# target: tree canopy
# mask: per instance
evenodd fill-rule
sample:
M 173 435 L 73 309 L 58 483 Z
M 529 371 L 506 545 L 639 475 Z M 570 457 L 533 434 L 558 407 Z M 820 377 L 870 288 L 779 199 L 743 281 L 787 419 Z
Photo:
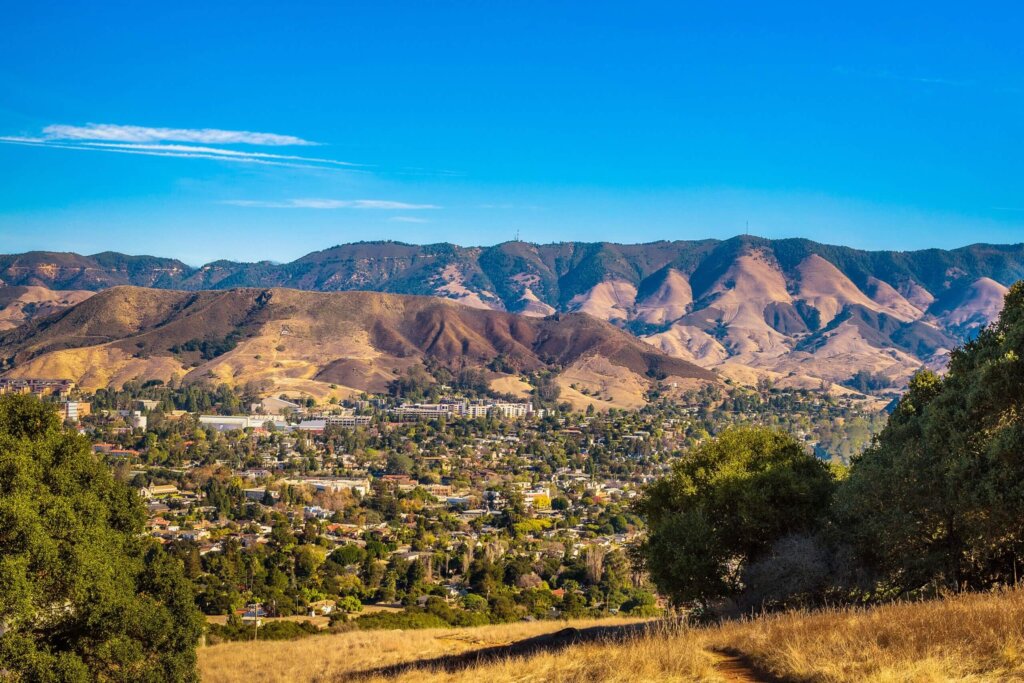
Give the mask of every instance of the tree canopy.
M 875 444 L 854 461 L 849 478 L 837 499 L 837 518 L 867 566 L 879 574 L 887 589 L 903 593 L 927 587 L 981 588 L 1018 579 L 1017 558 L 1024 549 L 1024 363 L 1024 283 L 1016 283 L 1008 293 L 998 322 L 982 331 L 976 339 L 953 352 L 945 378 L 925 370 L 916 376 Z
M 789 534 L 814 531 L 827 511 L 834 487 L 834 477 L 827 464 L 808 454 L 798 441 L 785 432 L 763 428 L 733 428 L 708 441 L 675 463 L 671 473 L 651 486 L 636 506 L 648 523 L 648 538 L 637 548 L 636 557 L 648 569 L 659 590 L 677 602 L 703 602 L 738 592 L 742 567 L 770 548 L 773 542 Z
M 144 535 L 144 511 L 134 491 L 114 478 L 109 467 L 94 454 L 87 439 L 62 428 L 53 407 L 29 396 L 0 396 L 0 680 L 31 681 L 195 681 L 195 646 L 203 625 L 180 564 Z
M 1023 568 L 1018 560 L 1024 550 L 1024 346 L 1024 281 L 1009 289 L 1001 316 L 974 340 L 953 351 L 945 377 L 924 369 L 916 375 L 875 442 L 855 459 L 843 481 L 835 481 L 824 464 L 804 454 L 799 443 L 782 433 L 759 429 L 730 429 L 679 460 L 671 474 L 651 486 L 637 506 L 649 523 L 649 537 L 636 554 L 662 591 L 679 603 L 747 593 L 759 596 L 752 604 L 801 604 L 833 597 L 858 601 L 1018 583 Z

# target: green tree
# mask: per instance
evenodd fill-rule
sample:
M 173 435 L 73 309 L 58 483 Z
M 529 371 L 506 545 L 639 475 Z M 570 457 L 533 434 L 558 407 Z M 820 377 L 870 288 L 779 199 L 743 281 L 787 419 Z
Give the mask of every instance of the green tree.
M 677 604 L 695 602 L 706 605 L 709 600 L 738 593 L 741 573 L 743 565 L 768 549 L 775 540 L 788 534 L 812 531 L 822 522 L 829 506 L 835 483 L 829 465 L 806 453 L 797 440 L 785 432 L 765 428 L 731 428 L 674 463 L 670 474 L 651 485 L 635 506 L 648 525 L 648 537 L 634 550 L 634 560 L 649 572 L 658 588 Z
M 344 596 L 337 602 L 338 609 L 343 612 L 349 614 L 356 613 L 362 611 L 363 606 L 357 598 L 353 596 Z
M 114 479 L 108 467 L 93 454 L 87 439 L 62 429 L 52 407 L 28 396 L 0 397 L 0 663 L 18 681 L 195 681 L 195 646 L 203 625 L 180 563 L 143 535 L 144 510 L 132 489 Z
M 1024 282 L 1010 288 L 999 320 L 971 342 L 953 352 L 945 379 L 925 370 L 916 376 L 874 445 L 855 460 L 836 500 L 836 516 L 863 564 L 872 571 L 875 587 L 901 594 L 939 587 L 982 588 L 1019 579 L 1019 558 L 1024 550 L 1024 528 L 1020 512 L 1024 499 Z

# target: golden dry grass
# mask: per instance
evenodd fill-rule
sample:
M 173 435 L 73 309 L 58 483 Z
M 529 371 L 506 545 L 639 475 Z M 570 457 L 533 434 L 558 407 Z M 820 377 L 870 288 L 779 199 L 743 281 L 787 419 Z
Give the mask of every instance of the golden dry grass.
M 210 683 L 308 681 L 341 681 L 351 674 L 403 663 L 419 662 L 449 655 L 458 655 L 497 646 L 504 646 L 570 627 L 580 629 L 641 623 L 637 620 L 613 619 L 563 622 L 548 621 L 487 626 L 467 629 L 431 629 L 400 631 L 361 631 L 305 638 L 301 640 L 257 643 L 239 642 L 215 645 L 200 650 L 200 669 L 203 681 Z M 637 680 L 626 676 L 615 677 L 611 671 L 599 666 L 605 658 L 601 653 L 632 645 L 650 649 L 654 656 L 659 639 L 638 639 L 628 645 L 586 644 L 572 647 L 570 655 L 563 651 L 535 655 L 525 658 L 505 658 L 486 665 L 473 667 L 456 674 L 427 670 L 416 670 L 392 677 L 367 677 L 365 681 L 428 681 L 477 679 L 483 674 L 493 681 L 518 680 L 596 680 Z M 691 656 L 684 653 L 674 653 L 668 657 Z M 529 672 L 523 670 L 523 662 L 528 662 Z
M 1024 590 L 994 593 L 958 596 L 938 601 L 894 604 L 875 608 L 782 614 L 706 628 L 677 628 L 659 624 L 646 633 L 549 649 L 523 656 L 501 656 L 479 663 L 461 661 L 447 667 L 428 660 L 511 644 L 566 628 L 566 622 L 543 622 L 447 630 L 355 632 L 287 642 L 222 644 L 200 650 L 200 671 L 207 683 L 233 683 L 237 681 L 339 681 L 355 679 L 368 682 L 399 681 L 486 683 L 524 682 L 729 681 L 750 680 L 723 666 L 720 650 L 737 651 L 759 668 L 784 680 L 834 682 L 963 681 L 967 682 L 1024 681 Z M 628 620 L 569 623 L 576 628 L 619 625 L 629 631 Z M 402 663 L 415 663 L 415 668 L 398 672 L 367 672 Z
M 935 601 L 893 604 L 864 610 L 839 610 L 779 615 L 721 626 L 707 634 L 708 645 L 734 648 L 746 654 L 766 670 L 797 680 L 834 682 L 861 681 L 880 683 L 912 681 L 999 681 L 1024 680 L 1024 589 L 984 594 L 968 594 Z

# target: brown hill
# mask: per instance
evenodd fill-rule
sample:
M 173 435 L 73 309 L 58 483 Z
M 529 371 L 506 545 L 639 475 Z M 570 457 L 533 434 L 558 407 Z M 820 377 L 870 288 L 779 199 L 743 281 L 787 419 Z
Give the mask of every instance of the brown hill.
M 678 358 L 670 357 L 604 321 L 579 313 L 534 318 L 465 306 L 438 298 L 365 292 L 313 292 L 284 289 L 247 289 L 189 292 L 116 286 L 64 311 L 0 334 L 0 351 L 6 376 L 71 378 L 90 389 L 135 378 L 168 380 L 177 373 L 186 381 L 261 382 L 268 390 L 305 393 L 320 397 L 364 391 L 382 391 L 397 373 L 428 360 L 452 369 L 497 367 L 496 359 L 505 373 L 487 372 L 501 386 L 509 386 L 508 379 L 545 368 L 556 371 L 566 399 L 579 405 L 635 407 L 644 403 L 644 393 L 659 379 L 680 389 L 716 380 L 711 372 Z
M 0 286 L 0 331 L 11 329 L 35 318 L 48 316 L 64 308 L 77 304 L 93 295 L 92 291 L 74 290 L 66 291 L 49 289 L 41 286 L 22 286 L 6 287 Z
M 911 252 L 863 251 L 798 239 L 768 240 L 746 235 L 727 240 L 678 241 L 643 244 L 581 243 L 534 244 L 511 242 L 485 247 L 466 247 L 450 244 L 412 245 L 393 242 L 365 242 L 334 246 L 288 263 L 220 261 L 195 268 L 171 259 L 107 253 L 88 256 L 48 252 L 0 255 L 0 285 L 42 285 L 56 289 L 101 290 L 118 284 L 193 291 L 281 287 L 314 291 L 364 290 L 440 297 L 475 307 L 542 317 L 557 312 L 583 312 L 613 323 L 668 354 L 714 369 L 730 368 L 734 375 L 755 378 L 800 377 L 803 384 L 842 383 L 852 387 L 865 371 L 875 377 L 878 393 L 897 393 L 920 366 L 943 367 L 951 347 L 971 338 L 1000 311 L 1004 289 L 1024 276 L 1024 245 L 976 245 L 948 251 L 932 249 Z

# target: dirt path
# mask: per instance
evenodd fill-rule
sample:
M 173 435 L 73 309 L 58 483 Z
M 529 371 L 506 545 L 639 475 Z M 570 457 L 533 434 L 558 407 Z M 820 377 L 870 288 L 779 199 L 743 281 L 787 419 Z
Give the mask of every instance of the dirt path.
M 727 651 L 711 650 L 711 654 L 715 660 L 715 670 L 729 683 L 779 683 L 782 679 L 759 672 L 753 667 L 748 659 L 740 653 Z

